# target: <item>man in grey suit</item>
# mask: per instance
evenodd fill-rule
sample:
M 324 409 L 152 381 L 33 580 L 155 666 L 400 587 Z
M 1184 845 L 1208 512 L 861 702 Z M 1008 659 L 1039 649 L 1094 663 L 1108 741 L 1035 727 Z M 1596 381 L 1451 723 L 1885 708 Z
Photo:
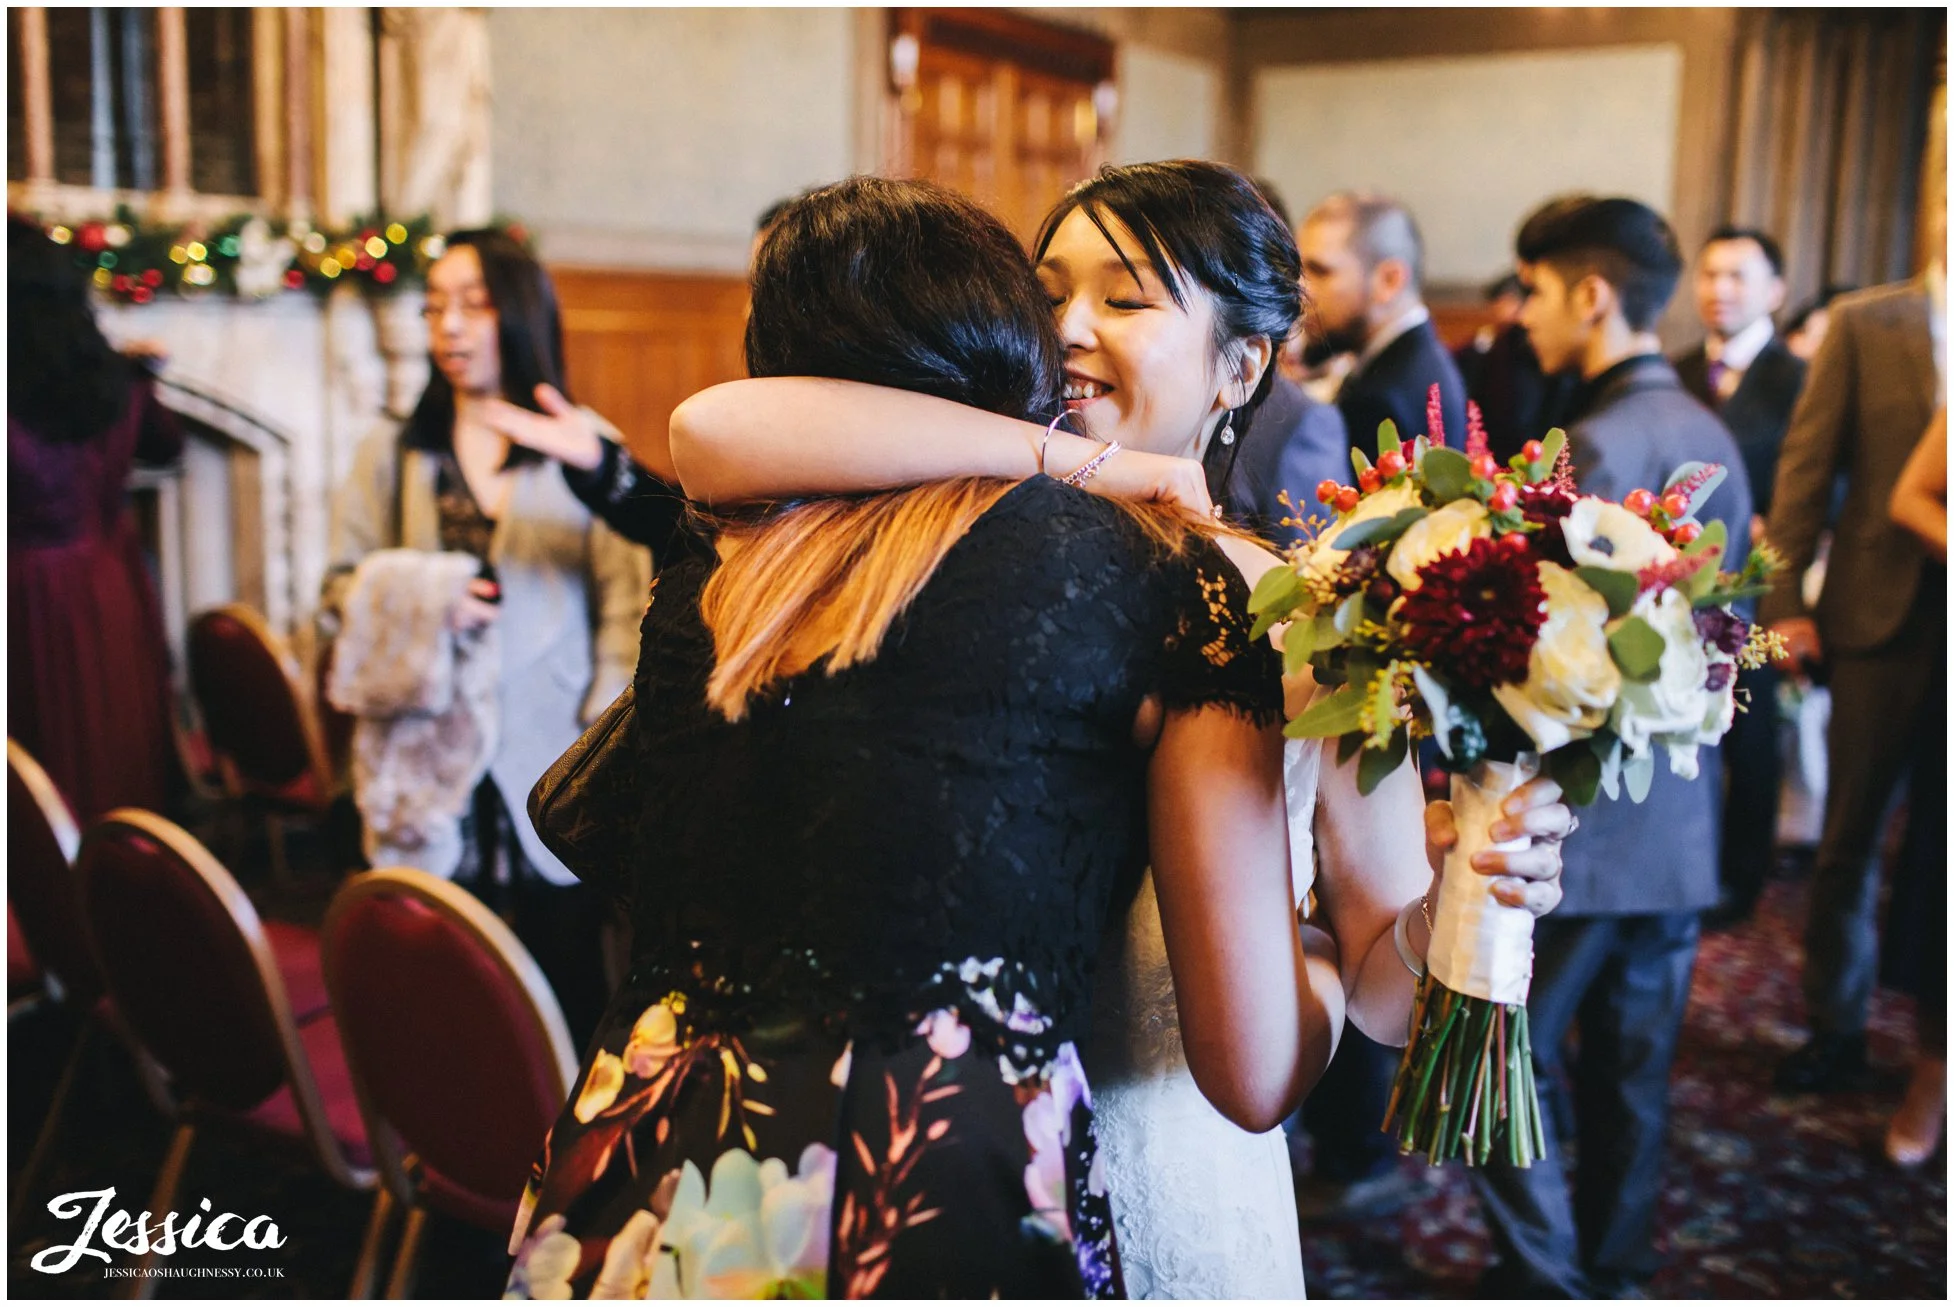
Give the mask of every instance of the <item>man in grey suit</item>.
M 1537 924 L 1529 1016 L 1546 1121 L 1547 1156 L 1527 1170 L 1496 1162 L 1471 1173 L 1500 1257 L 1481 1289 L 1502 1296 L 1617 1296 L 1633 1293 L 1656 1269 L 1653 1228 L 1666 1148 L 1669 1073 L 1685 1009 L 1699 934 L 1698 914 L 1716 900 L 1720 775 L 1716 750 L 1704 750 L 1698 780 L 1682 781 L 1660 767 L 1645 803 L 1603 800 L 1582 815 L 1581 830 L 1564 845 L 1563 904 Z M 1652 330 L 1683 269 L 1674 234 L 1658 213 L 1633 200 L 1578 198 L 1553 202 L 1529 218 L 1517 236 L 1517 253 L 1530 295 L 1522 319 L 1545 371 L 1579 376 L 1568 435 L 1579 489 L 1616 500 L 1638 487 L 1658 492 L 1679 465 L 1692 461 L 1722 464 L 1728 477 L 1696 512 L 1723 523 L 1736 549 L 1747 540 L 1752 501 L 1736 444 L 1719 420 L 1683 389 Z M 1570 1104 L 1554 1089 L 1569 1072 L 1579 1162 L 1571 1194 L 1557 1150 Z M 1577 1016 L 1581 1027 L 1579 1056 L 1564 1060 L 1562 1043 Z
M 1914 537 L 1891 522 L 1886 508 L 1902 467 L 1944 397 L 1944 275 L 1937 260 L 1923 278 L 1845 296 L 1831 305 L 1831 324 L 1786 433 L 1766 536 L 1786 556 L 1786 578 L 1761 605 L 1760 614 L 1787 642 L 1789 668 L 1827 672 L 1833 701 L 1828 743 L 1830 776 L 1810 902 L 1803 986 L 1812 1039 L 1779 1066 L 1775 1086 L 1787 1092 L 1846 1090 L 1866 1085 L 1865 1023 L 1876 970 L 1876 877 L 1871 861 L 1887 806 L 1924 740 L 1945 740 L 1945 722 L 1919 719 L 1940 666 L 1946 623 L 1945 595 L 1922 581 L 1925 553 Z M 1807 611 L 1796 582 L 1811 562 L 1840 476 L 1846 491 L 1818 605 Z

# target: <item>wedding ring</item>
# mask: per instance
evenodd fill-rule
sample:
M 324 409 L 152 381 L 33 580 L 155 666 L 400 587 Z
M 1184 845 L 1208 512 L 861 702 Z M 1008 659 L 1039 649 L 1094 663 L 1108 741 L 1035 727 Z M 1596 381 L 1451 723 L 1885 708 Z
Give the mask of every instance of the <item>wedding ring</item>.
M 1211 514 L 1214 519 L 1221 520 L 1224 514 L 1223 506 L 1219 504 L 1215 504 L 1211 506 Z

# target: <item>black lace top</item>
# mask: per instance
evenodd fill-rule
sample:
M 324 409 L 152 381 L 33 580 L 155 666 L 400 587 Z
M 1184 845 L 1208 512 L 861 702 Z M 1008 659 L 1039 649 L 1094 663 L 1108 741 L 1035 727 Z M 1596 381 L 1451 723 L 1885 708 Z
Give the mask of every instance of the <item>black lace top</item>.
M 703 702 L 713 652 L 697 604 L 712 564 L 690 559 L 662 573 L 643 627 L 634 736 L 642 809 L 634 883 L 635 982 L 685 992 L 695 1021 L 733 1029 L 791 1011 L 854 1037 L 896 1042 L 928 1011 L 951 1005 L 1022 1063 L 1081 1033 L 1100 934 L 1118 894 L 1133 888 L 1146 862 L 1146 754 L 1130 738 L 1141 700 L 1157 691 L 1169 708 L 1220 704 L 1267 724 L 1280 715 L 1279 661 L 1266 641 L 1251 641 L 1240 574 L 1209 541 L 1194 539 L 1180 558 L 1163 556 L 1116 507 L 1042 477 L 1011 490 L 954 547 L 871 663 L 829 677 L 817 671 L 788 682 L 731 725 Z

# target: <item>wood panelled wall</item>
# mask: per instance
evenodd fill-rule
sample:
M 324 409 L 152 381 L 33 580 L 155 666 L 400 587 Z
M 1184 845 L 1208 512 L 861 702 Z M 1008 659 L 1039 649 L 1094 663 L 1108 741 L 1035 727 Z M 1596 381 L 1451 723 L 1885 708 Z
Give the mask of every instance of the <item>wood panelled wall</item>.
M 742 277 L 552 267 L 564 321 L 567 378 L 576 401 L 589 406 L 618 426 L 642 460 L 648 435 L 664 432 L 673 409 L 686 397 L 706 387 L 745 376 L 742 347 L 747 305 L 747 285 Z

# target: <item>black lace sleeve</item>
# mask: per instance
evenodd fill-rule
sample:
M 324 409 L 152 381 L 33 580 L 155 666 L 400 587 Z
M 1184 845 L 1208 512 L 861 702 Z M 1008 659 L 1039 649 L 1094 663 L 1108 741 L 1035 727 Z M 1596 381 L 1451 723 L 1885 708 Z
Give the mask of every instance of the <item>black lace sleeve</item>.
M 1268 639 L 1251 639 L 1252 621 L 1246 610 L 1250 592 L 1238 569 L 1215 545 L 1204 539 L 1190 544 L 1181 557 L 1168 560 L 1161 569 L 1175 617 L 1167 639 L 1160 686 L 1163 704 L 1171 710 L 1218 705 L 1233 710 L 1262 726 L 1282 719 L 1281 659 Z

